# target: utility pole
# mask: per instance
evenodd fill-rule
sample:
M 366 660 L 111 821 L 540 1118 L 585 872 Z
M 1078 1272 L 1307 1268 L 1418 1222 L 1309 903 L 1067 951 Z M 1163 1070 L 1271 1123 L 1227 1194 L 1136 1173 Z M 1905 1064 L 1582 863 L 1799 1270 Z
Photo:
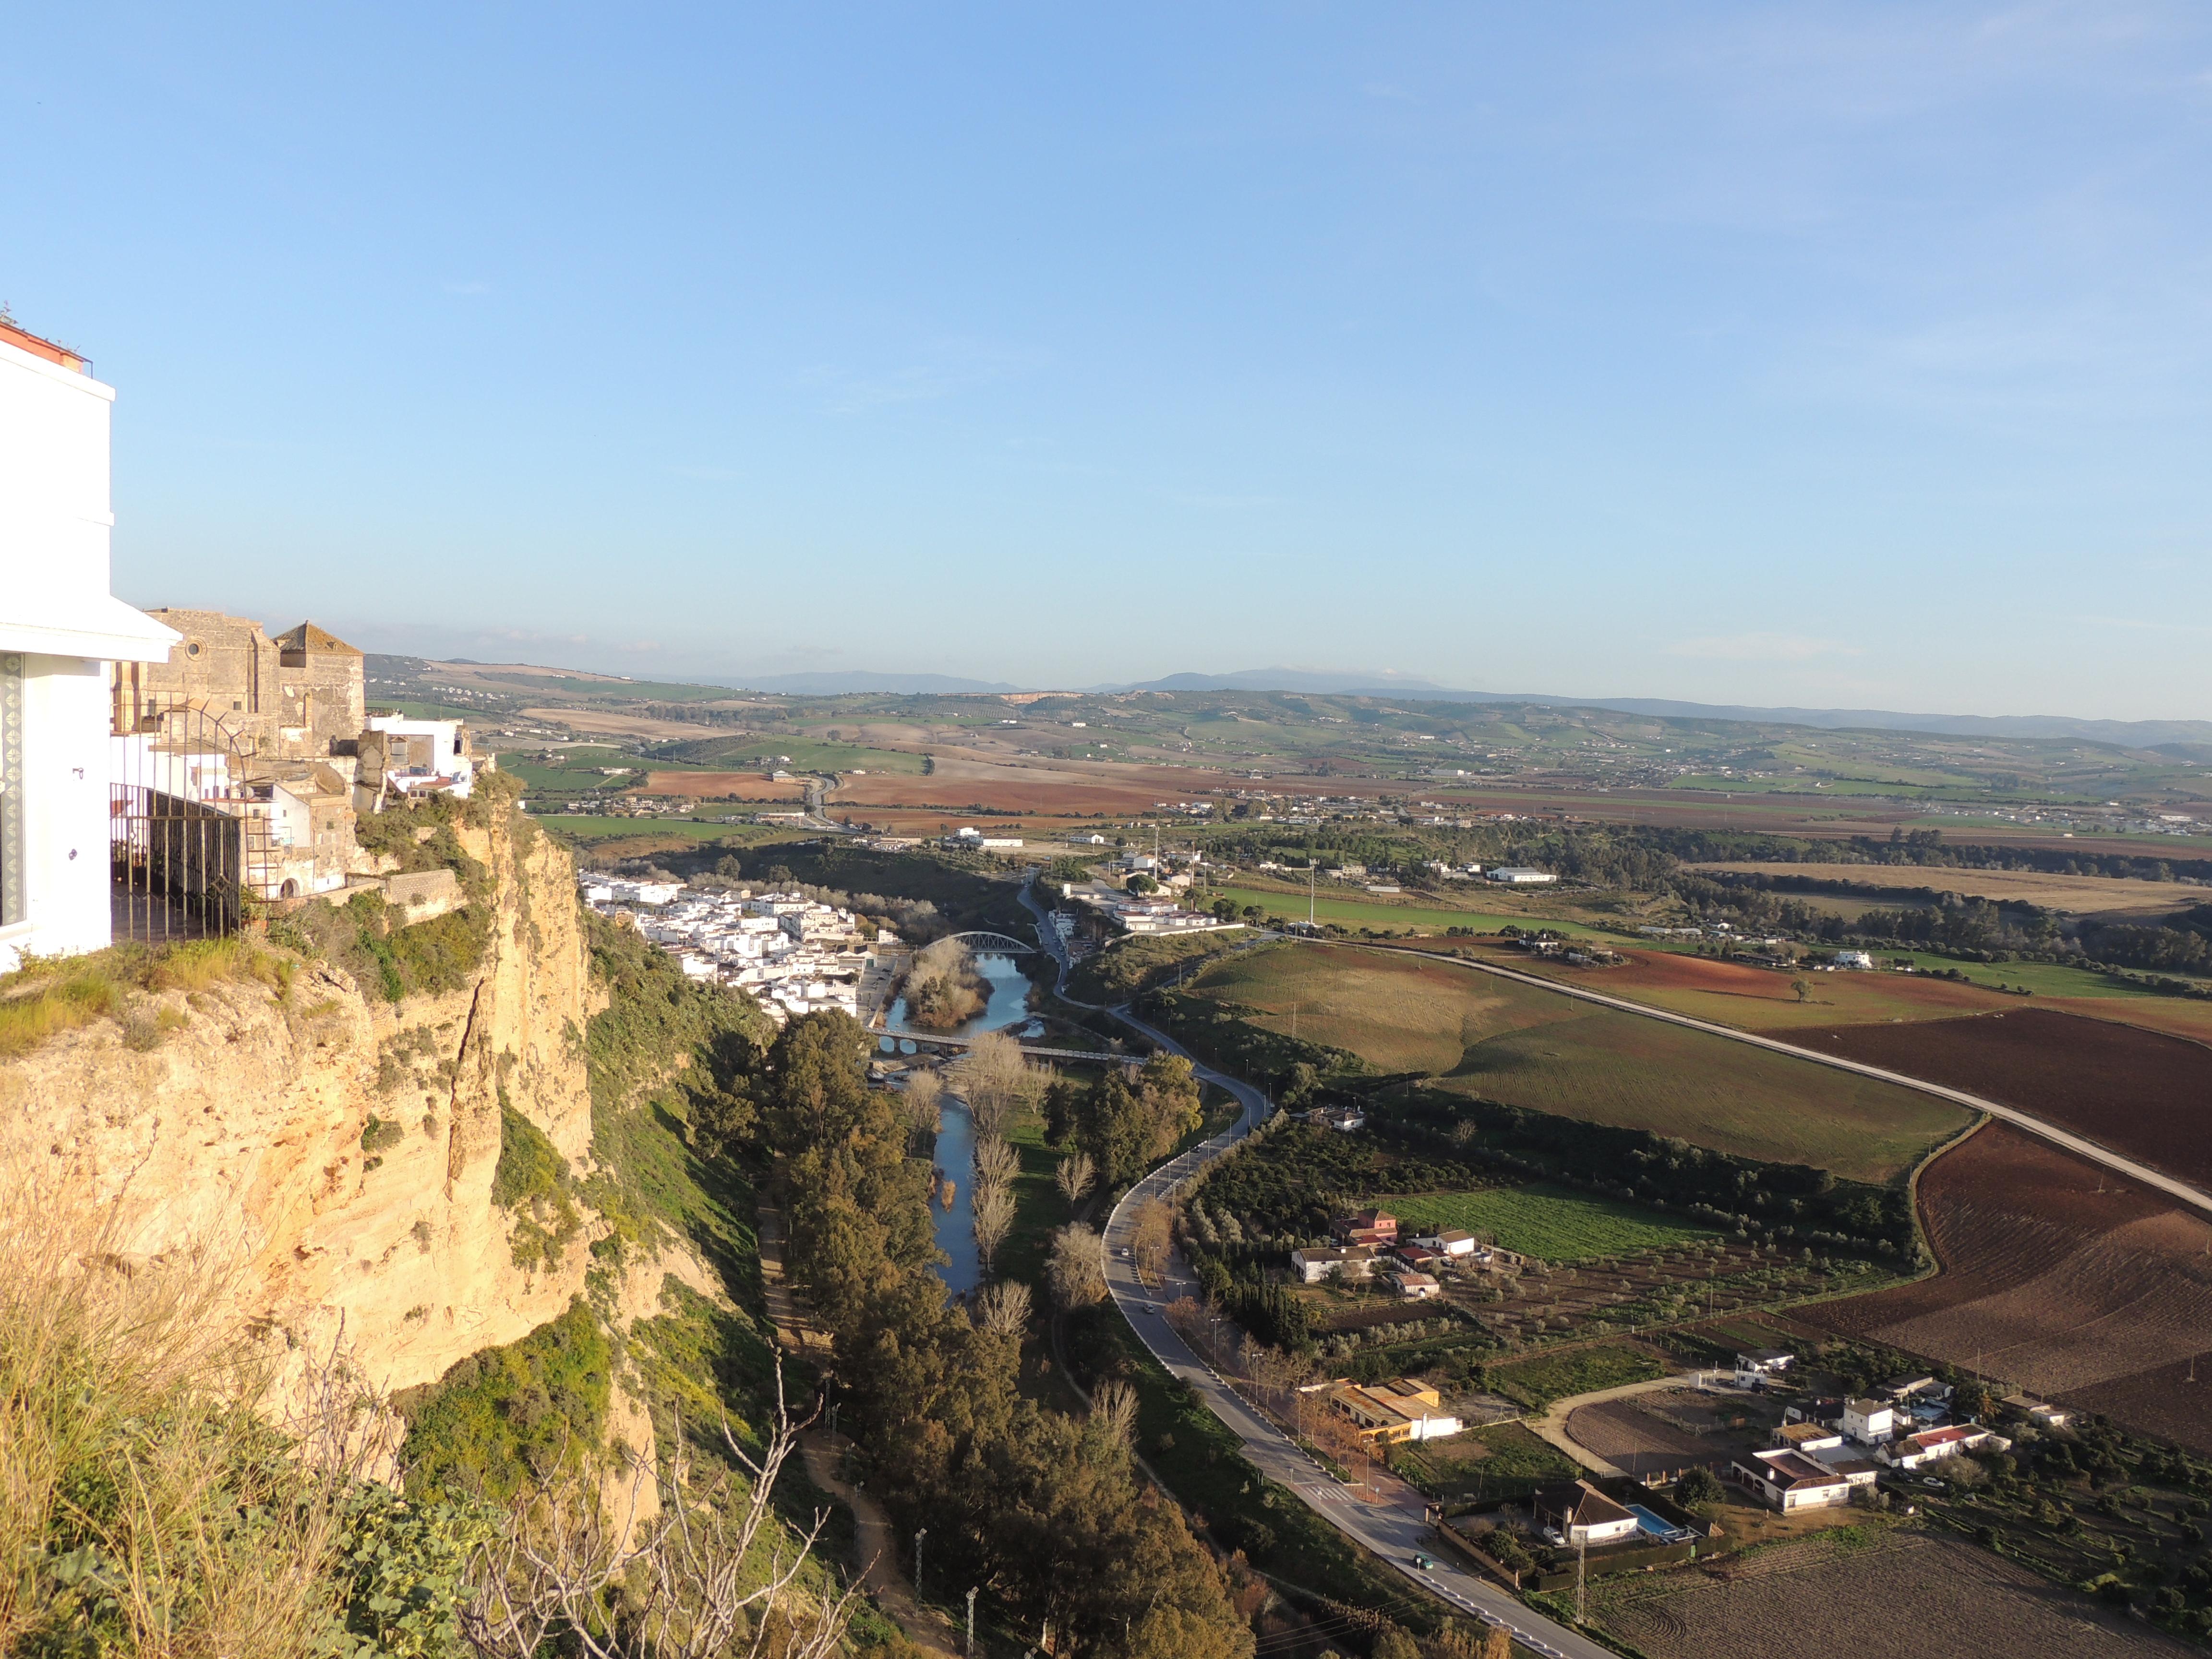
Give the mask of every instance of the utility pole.
M 966 1595 L 966 1607 L 967 1619 L 964 1651 L 968 1659 L 971 1659 L 975 1650 L 975 1607 L 979 1588 L 972 1586 Z
M 922 1590 L 922 1545 L 927 1533 L 926 1528 L 917 1529 L 915 1538 L 915 1588 L 917 1600 L 921 1600 Z
M 1588 1625 L 1587 1607 L 1586 1565 L 1587 1534 L 1577 1540 L 1577 1608 L 1576 1616 L 1577 1625 Z

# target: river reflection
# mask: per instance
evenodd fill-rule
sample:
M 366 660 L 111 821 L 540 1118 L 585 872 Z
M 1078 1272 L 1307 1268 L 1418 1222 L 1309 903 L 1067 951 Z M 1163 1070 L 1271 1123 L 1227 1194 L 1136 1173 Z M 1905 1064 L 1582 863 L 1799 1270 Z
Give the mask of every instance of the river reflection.
M 952 1208 L 946 1210 L 935 1192 L 930 1203 L 936 1244 L 949 1260 L 937 1270 L 951 1294 L 969 1293 L 982 1282 L 981 1256 L 974 1238 L 971 1202 L 975 1135 L 973 1119 L 965 1103 L 947 1094 L 940 1102 L 942 1122 L 936 1141 L 934 1157 L 939 1183 L 949 1176 L 956 1186 Z M 990 987 L 986 1008 L 977 1017 L 951 1030 L 926 1035 L 972 1037 L 983 1032 L 1021 1027 L 1028 1023 L 1030 982 L 1012 955 L 977 953 L 975 966 Z M 921 1029 L 908 1025 L 905 999 L 896 1000 L 884 1029 L 893 1035 Z

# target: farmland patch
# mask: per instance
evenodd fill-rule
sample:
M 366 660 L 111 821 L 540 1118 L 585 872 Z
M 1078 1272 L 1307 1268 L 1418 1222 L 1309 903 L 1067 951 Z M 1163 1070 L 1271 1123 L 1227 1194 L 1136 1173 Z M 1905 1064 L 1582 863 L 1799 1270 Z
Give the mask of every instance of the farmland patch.
M 1915 1284 L 1809 1307 L 1792 1316 L 1799 1324 L 1871 1340 L 1972 1369 L 1992 1379 L 2102 1413 L 2127 1425 L 2212 1454 L 2212 1364 L 2203 1368 L 2204 1385 L 2185 1381 L 2212 1337 L 2212 1225 L 2156 1194 L 2004 1123 L 1990 1123 L 1932 1164 L 1918 1182 L 1922 1218 L 1943 1272 Z
M 1586 1393 L 1660 1378 L 1667 1375 L 1670 1366 L 1651 1350 L 1627 1344 L 1607 1344 L 1489 1367 L 1485 1377 L 1487 1388 L 1534 1411 L 1541 1411 L 1558 1401 Z
M 2193 1651 L 2041 1578 L 2028 1568 L 1960 1541 L 1901 1528 L 1874 1535 L 1851 1527 L 1773 1547 L 1706 1567 L 1601 1581 L 1593 1604 L 1601 1626 L 1655 1659 L 2023 1659 L 2023 1656 L 2068 1654 L 2091 1659 L 2146 1659 Z
M 1880 1183 L 1893 1178 L 1968 1121 L 1960 1110 L 1907 1089 L 1733 1043 L 1727 1039 L 1601 1008 L 1455 964 L 1338 946 L 1286 946 L 1243 952 L 1191 981 L 1187 992 L 1239 1010 L 1261 1029 L 1350 1051 L 1382 1072 L 1428 1073 L 1443 1089 L 1586 1121 L 1647 1130 L 1762 1162 L 1813 1164 L 1849 1179 Z
M 1975 1092 L 2036 1115 L 2168 1173 L 2198 1184 L 2212 1183 L 2212 1047 L 2122 1024 L 2032 1007 L 1926 1024 L 1844 1027 L 1798 1039 L 1807 1046 Z
M 1562 1263 L 1676 1245 L 1690 1239 L 1716 1237 L 1712 1229 L 1680 1223 L 1650 1211 L 1544 1183 L 1477 1191 L 1370 1199 L 1398 1216 L 1404 1232 L 1460 1228 L 1513 1252 Z

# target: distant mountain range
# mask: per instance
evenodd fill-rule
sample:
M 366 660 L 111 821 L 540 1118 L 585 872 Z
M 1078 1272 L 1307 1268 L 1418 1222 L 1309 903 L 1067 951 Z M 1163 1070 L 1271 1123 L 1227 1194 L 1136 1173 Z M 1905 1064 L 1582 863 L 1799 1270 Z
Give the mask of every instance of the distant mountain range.
M 1974 716 L 1880 710 L 1711 705 L 1678 700 L 1567 696 L 1555 694 L 1488 692 L 1448 687 L 1421 678 L 1388 672 L 1316 670 L 1279 666 L 1218 674 L 1179 673 L 1152 680 L 1060 689 L 1099 696 L 1139 691 L 1280 691 L 1413 701 L 1590 708 L 1664 718 L 1786 724 L 1826 729 L 1869 729 L 1956 736 L 2089 741 L 2131 748 L 2188 751 L 2188 758 L 2212 758 L 2212 720 L 2096 720 L 2056 715 Z M 939 674 L 851 671 L 813 672 L 704 682 L 765 693 L 811 697 L 858 694 L 927 696 L 994 695 L 1041 689 Z
M 1218 675 L 1180 674 L 1125 686 L 1090 688 L 1096 690 L 1280 690 L 1425 701 L 1595 708 L 1667 718 L 1789 724 L 1828 729 L 1881 729 L 1935 734 L 2033 738 L 2076 738 L 2137 748 L 2212 743 L 2212 722 L 2195 720 L 2116 721 L 2051 715 L 1981 716 L 1906 713 L 1895 711 L 1713 705 L 1662 699 L 1572 697 L 1550 694 L 1485 692 L 1445 687 L 1406 676 L 1276 668 Z
M 989 682 L 928 673 L 897 673 L 862 671 L 829 671 L 768 676 L 731 682 L 736 688 L 772 694 L 802 696 L 833 696 L 866 693 L 882 695 L 988 695 L 1015 692 L 1029 689 L 1007 683 Z

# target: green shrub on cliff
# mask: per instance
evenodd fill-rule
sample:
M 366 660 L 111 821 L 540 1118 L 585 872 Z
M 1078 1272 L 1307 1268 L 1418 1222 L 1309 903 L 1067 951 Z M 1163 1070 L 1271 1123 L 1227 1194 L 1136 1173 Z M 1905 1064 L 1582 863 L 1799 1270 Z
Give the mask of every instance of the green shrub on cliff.
M 512 1498 L 531 1480 L 548 1479 L 565 1464 L 580 1461 L 599 1444 L 608 1409 L 614 1350 L 598 1316 L 580 1298 L 563 1314 L 514 1344 L 483 1350 L 457 1363 L 435 1383 L 396 1395 L 393 1404 L 410 1425 L 404 1449 L 409 1495 L 425 1501 Z

